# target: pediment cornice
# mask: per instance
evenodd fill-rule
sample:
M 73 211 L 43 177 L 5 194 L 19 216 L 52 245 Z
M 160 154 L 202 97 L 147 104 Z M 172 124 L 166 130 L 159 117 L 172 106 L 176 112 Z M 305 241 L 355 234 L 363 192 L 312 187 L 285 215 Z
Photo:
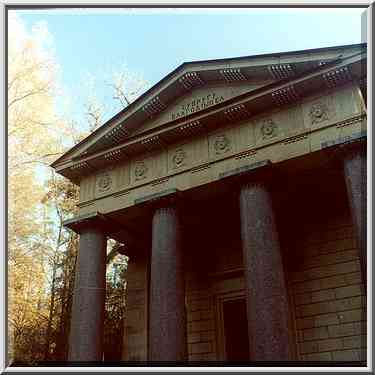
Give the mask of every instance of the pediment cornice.
M 74 181 L 82 174 L 136 154 L 153 150 L 167 145 L 188 136 L 204 131 L 209 131 L 213 125 L 218 126 L 243 120 L 254 116 L 268 108 L 292 104 L 315 91 L 331 89 L 351 81 L 361 79 L 366 73 L 363 64 L 366 58 L 366 53 L 363 49 L 364 45 L 357 45 L 345 50 L 348 57 L 337 57 L 338 50 L 329 49 L 323 54 L 293 56 L 275 57 L 275 55 L 266 57 L 272 64 L 264 65 L 266 58 L 250 66 L 246 58 L 221 61 L 207 62 L 184 64 L 165 78 L 167 82 L 156 90 L 155 95 L 146 95 L 99 129 L 56 161 L 53 166 L 60 173 Z M 213 105 L 195 113 L 165 123 L 156 128 L 133 135 L 138 126 L 154 118 L 167 109 L 172 100 L 167 96 L 180 97 L 192 90 L 203 87 L 216 73 L 216 79 L 228 83 L 266 79 L 271 83 Z M 249 74 L 249 69 L 253 69 L 254 74 Z

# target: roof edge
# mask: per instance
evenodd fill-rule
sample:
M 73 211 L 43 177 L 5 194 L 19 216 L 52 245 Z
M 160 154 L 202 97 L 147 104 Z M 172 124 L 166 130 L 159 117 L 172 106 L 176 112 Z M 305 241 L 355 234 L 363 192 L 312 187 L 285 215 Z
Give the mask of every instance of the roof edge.
M 139 103 L 170 78 L 185 68 L 207 63 L 221 63 L 233 60 L 239 61 L 249 59 L 253 59 L 269 57 L 278 57 L 295 54 L 312 53 L 312 52 L 316 53 L 326 51 L 359 47 L 367 48 L 367 43 L 361 43 L 357 44 L 341 45 L 336 46 L 315 48 L 311 49 L 299 50 L 274 53 L 268 53 L 255 55 L 227 58 L 221 59 L 199 60 L 188 62 L 184 62 L 178 66 L 141 95 L 133 102 L 122 110 L 117 113 L 100 126 L 89 135 L 71 148 L 52 163 L 49 165 L 54 169 L 64 157 L 69 153 L 75 150 L 85 143 L 88 139 L 93 137 L 105 127 L 109 126 L 109 125 L 120 117 L 124 115 L 131 109 Z

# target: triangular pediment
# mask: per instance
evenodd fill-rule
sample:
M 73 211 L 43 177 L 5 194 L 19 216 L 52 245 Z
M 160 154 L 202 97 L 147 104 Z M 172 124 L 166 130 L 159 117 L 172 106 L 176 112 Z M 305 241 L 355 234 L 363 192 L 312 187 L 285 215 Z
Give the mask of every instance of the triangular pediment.
M 320 67 L 325 64 L 335 62 L 361 52 L 367 47 L 363 44 L 352 45 L 291 52 L 227 59 L 191 62 L 182 64 L 130 105 L 111 119 L 85 139 L 66 153 L 51 165 L 60 170 L 93 154 L 100 153 L 122 144 L 128 140 L 173 122 L 183 121 L 187 118 L 211 107 L 223 105 L 234 98 L 267 87 L 276 83 L 291 80 Z
M 200 112 L 241 95 L 275 82 L 275 80 L 269 80 L 267 81 L 259 82 L 228 83 L 220 85 L 210 85 L 208 84 L 194 89 L 172 102 L 155 117 L 153 117 L 134 130 L 132 134 L 134 136 L 148 132 L 170 122 L 181 120 L 182 121 L 194 114 L 198 114 Z

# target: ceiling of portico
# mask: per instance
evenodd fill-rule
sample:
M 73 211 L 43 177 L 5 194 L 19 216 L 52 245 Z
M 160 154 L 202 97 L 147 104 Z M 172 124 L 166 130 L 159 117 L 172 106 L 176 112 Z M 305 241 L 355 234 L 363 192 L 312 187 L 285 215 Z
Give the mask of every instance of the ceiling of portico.
M 117 155 L 113 149 L 127 142 L 131 142 L 149 133 L 154 133 L 173 124 L 185 123 L 191 118 L 199 114 L 222 107 L 236 99 L 250 93 L 256 93 L 278 84 L 294 80 L 326 65 L 343 60 L 362 51 L 364 44 L 292 52 L 254 56 L 238 58 L 184 63 L 168 75 L 134 102 L 53 163 L 52 166 L 60 172 L 92 155 L 101 154 L 106 158 L 105 150 L 111 150 L 109 158 Z M 243 111 L 243 107 L 234 109 L 234 114 L 229 109 L 225 113 L 229 119 Z M 148 146 L 149 139 L 141 140 L 142 146 Z

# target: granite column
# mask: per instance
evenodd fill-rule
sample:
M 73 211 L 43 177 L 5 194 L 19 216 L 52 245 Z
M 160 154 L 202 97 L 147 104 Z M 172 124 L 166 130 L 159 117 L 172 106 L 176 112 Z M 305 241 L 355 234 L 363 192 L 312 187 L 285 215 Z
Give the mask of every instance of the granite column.
M 75 278 L 69 344 L 69 361 L 102 361 L 103 349 L 104 311 L 105 305 L 105 284 L 106 262 L 106 236 L 100 229 L 94 226 L 84 227 L 80 233 L 80 239 Z
M 182 361 L 186 359 L 186 344 L 185 295 L 183 261 L 180 237 L 180 229 L 178 213 L 177 209 L 174 204 L 167 204 L 156 208 L 153 215 L 152 226 L 151 282 L 150 289 L 150 355 L 152 361 Z
M 362 275 L 365 287 L 366 287 L 367 274 L 367 261 L 366 220 L 366 180 L 367 176 L 366 169 L 366 145 L 363 141 L 345 146 L 344 147 L 343 164 L 344 176 L 347 190 L 349 205 L 359 247 Z
M 287 292 L 278 235 L 269 191 L 265 182 L 249 182 L 242 185 L 240 195 L 241 230 L 243 252 L 244 270 L 247 298 L 248 329 L 250 348 L 250 361 L 289 361 L 291 355 L 288 320 L 289 320 L 289 310 Z

